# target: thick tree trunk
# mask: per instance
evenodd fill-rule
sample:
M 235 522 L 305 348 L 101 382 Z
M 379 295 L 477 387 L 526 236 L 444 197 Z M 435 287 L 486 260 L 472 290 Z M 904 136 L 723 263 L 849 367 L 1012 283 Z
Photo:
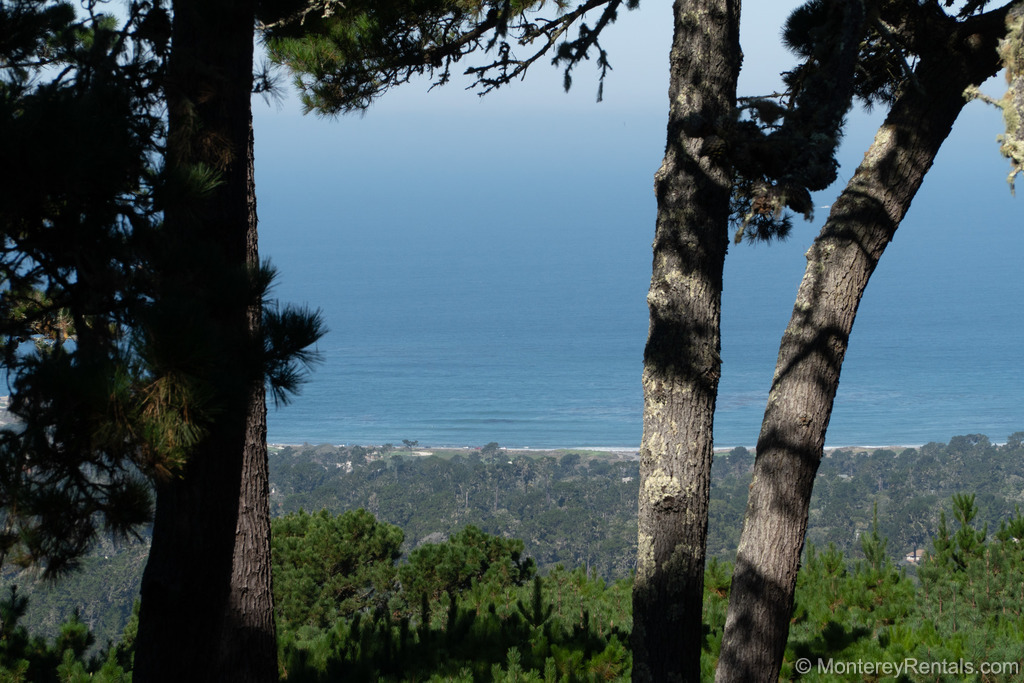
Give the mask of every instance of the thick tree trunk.
M 675 31 L 670 60 L 670 108 L 666 154 L 655 180 L 658 209 L 651 285 L 649 295 L 650 325 L 644 360 L 644 430 L 641 450 L 638 563 L 634 587 L 633 678 L 639 681 L 699 681 L 702 634 L 702 600 L 710 473 L 713 448 L 713 419 L 720 369 L 720 316 L 723 266 L 728 242 L 729 201 L 732 177 L 723 142 L 733 118 L 739 62 L 739 0 L 677 0 L 674 5 Z
M 209 391 L 202 401 L 206 409 L 205 435 L 191 451 L 183 470 L 157 483 L 157 505 L 150 556 L 143 579 L 134 681 L 270 681 L 278 679 L 269 566 L 269 514 L 265 435 L 265 405 L 258 333 L 261 312 L 250 281 L 250 268 L 258 264 L 250 111 L 254 16 L 252 0 L 177 0 L 174 4 L 172 49 L 167 87 L 168 119 L 167 168 L 173 183 L 200 166 L 218 171 L 218 183 L 200 202 L 185 189 L 165 207 L 166 256 L 162 297 L 154 307 L 171 321 L 179 344 L 194 344 L 198 352 L 182 354 L 182 373 L 195 375 Z
M 252 383 L 249 398 L 237 516 L 237 523 L 232 564 L 231 593 L 225 614 L 220 646 L 221 672 L 231 673 L 234 681 L 277 681 L 277 647 L 273 605 L 271 566 L 271 536 L 269 490 L 269 467 L 267 449 L 267 412 L 262 372 Z M 248 155 L 248 185 L 249 229 L 247 233 L 247 263 L 252 267 L 259 265 L 252 126 L 250 115 Z M 262 308 L 258 300 L 250 304 L 248 314 L 248 328 L 252 339 L 261 340 Z
M 964 88 L 983 81 L 997 69 L 993 32 L 953 31 L 920 61 L 916 72 L 920 87 L 910 85 L 894 105 L 853 178 L 833 206 L 827 222 L 807 254 L 808 263 L 789 325 L 784 334 L 757 448 L 754 476 L 734 572 L 725 631 L 716 676 L 716 681 L 777 681 L 781 669 L 814 478 L 819 464 L 842 365 L 857 308 L 875 266 L 905 214 L 965 102 Z M 991 25 L 971 22 L 975 30 Z

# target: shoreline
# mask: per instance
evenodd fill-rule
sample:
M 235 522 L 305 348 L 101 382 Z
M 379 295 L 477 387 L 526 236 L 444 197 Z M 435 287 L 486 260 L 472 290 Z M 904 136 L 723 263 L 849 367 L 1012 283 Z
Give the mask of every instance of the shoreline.
M 639 446 L 634 447 L 612 446 L 588 446 L 529 447 L 500 446 L 500 451 L 518 453 L 581 452 L 604 453 L 637 457 L 640 450 Z M 823 453 L 827 456 L 836 451 L 847 450 L 871 452 L 878 450 L 892 450 L 898 453 L 907 449 L 919 449 L 926 444 L 892 444 L 874 445 L 825 445 Z M 460 451 L 471 452 L 480 450 L 481 446 L 418 445 L 412 450 L 407 450 L 404 446 L 394 445 L 392 453 L 424 457 L 434 454 L 429 451 Z M 360 446 L 366 448 L 380 448 L 382 444 L 313 443 L 267 442 L 267 447 L 272 448 L 314 448 L 325 445 L 337 448 Z M 715 455 L 727 454 L 738 447 L 744 448 L 752 453 L 756 452 L 755 446 L 715 446 Z

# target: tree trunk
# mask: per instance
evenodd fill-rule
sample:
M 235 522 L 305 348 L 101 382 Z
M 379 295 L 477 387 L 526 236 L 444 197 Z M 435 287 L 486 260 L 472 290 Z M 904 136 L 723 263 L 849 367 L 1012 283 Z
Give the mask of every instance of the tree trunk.
M 702 598 L 710 474 L 713 445 L 713 419 L 720 369 L 720 318 L 723 265 L 728 243 L 729 202 L 732 178 L 723 143 L 733 118 L 739 62 L 739 0 L 677 0 L 674 5 L 675 29 L 670 61 L 670 106 L 666 154 L 654 181 L 658 207 L 651 286 L 649 291 L 650 327 L 644 357 L 644 428 L 641 451 L 637 574 L 634 582 L 633 679 L 639 681 L 699 681 L 702 634 Z
M 963 90 L 990 77 L 997 70 L 992 24 L 971 20 L 946 33 L 946 42 L 936 41 L 934 49 L 923 55 L 916 71 L 919 87 L 907 83 L 846 189 L 835 202 L 827 222 L 807 254 L 808 263 L 789 325 L 784 333 L 757 448 L 754 474 L 733 577 L 725 631 L 715 681 L 778 681 L 787 638 L 797 574 L 806 529 L 813 482 L 820 462 L 841 368 L 857 309 L 870 277 L 966 101 Z
M 231 672 L 234 680 L 253 681 L 277 681 L 277 648 L 271 573 L 271 535 L 269 491 L 269 468 L 267 448 L 267 412 L 263 376 L 261 372 L 251 385 L 238 502 L 238 512 L 232 568 L 231 595 L 227 607 L 220 651 L 221 672 Z M 252 267 L 259 266 L 252 124 L 250 114 L 247 175 L 248 185 L 249 229 L 247 233 L 247 263 Z M 258 300 L 249 305 L 248 328 L 252 339 L 261 340 L 262 308 Z
M 172 48 L 166 92 L 168 108 L 167 170 L 172 188 L 165 212 L 162 296 L 153 305 L 165 329 L 174 329 L 170 344 L 194 346 L 197 351 L 179 353 L 182 374 L 195 376 L 206 390 L 204 433 L 181 471 L 157 482 L 157 504 L 150 555 L 143 579 L 134 681 L 277 681 L 276 648 L 270 585 L 269 516 L 265 433 L 266 417 L 259 332 L 260 308 L 250 272 L 258 263 L 251 130 L 251 96 L 254 10 L 251 0 L 177 0 L 174 4 Z M 219 182 L 198 201 L 182 179 L 197 168 L 215 169 Z

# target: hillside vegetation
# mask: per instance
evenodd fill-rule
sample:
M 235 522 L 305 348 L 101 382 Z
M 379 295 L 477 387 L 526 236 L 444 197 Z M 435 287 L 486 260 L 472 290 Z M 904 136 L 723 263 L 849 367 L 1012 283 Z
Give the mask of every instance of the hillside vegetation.
M 574 672 L 568 680 L 584 680 L 599 669 L 613 678 L 629 674 L 630 572 L 635 563 L 637 463 L 628 453 L 504 451 L 492 443 L 482 451 L 314 446 L 277 448 L 271 454 L 275 581 L 282 664 L 292 680 L 331 680 L 332 672 L 423 680 L 442 671 L 438 652 L 447 652 L 445 676 L 489 679 L 499 671 Z M 835 653 L 877 657 L 932 656 L 1010 657 L 1024 649 L 1020 586 L 1024 585 L 1024 526 L 1018 510 L 1024 496 L 1024 434 L 1016 433 L 1000 446 L 977 434 L 909 449 L 843 449 L 829 452 L 819 471 L 787 660 L 789 667 L 803 654 Z M 121 632 L 128 623 L 147 549 L 146 542 L 117 548 L 106 544 L 77 573 L 52 585 L 35 583 L 30 575 L 6 575 L 6 584 L 20 587 L 0 605 L 6 634 L 0 664 L 59 662 L 72 643 L 70 660 L 114 671 L 129 661 Z M 735 552 L 754 455 L 741 447 L 715 457 L 705 610 L 707 666 L 713 665 L 728 593 L 729 561 Z M 926 563 L 906 556 L 915 548 L 931 553 Z
M 427 540 L 439 540 L 470 523 L 492 534 L 523 539 L 526 552 L 544 569 L 559 563 L 587 568 L 610 580 L 625 577 L 635 565 L 638 461 L 623 455 L 573 451 L 532 452 L 497 449 L 483 456 L 479 451 L 435 450 L 432 455 L 412 455 L 412 451 L 325 446 L 284 447 L 271 453 L 272 504 L 275 514 L 326 509 L 333 511 L 362 508 L 405 531 L 404 552 Z M 881 535 L 889 539 L 887 553 L 895 563 L 937 535 L 942 511 L 949 513 L 951 496 L 963 492 L 975 492 L 980 523 L 994 527 L 1024 503 L 1024 433 L 1014 433 L 1000 446 L 981 435 L 956 436 L 947 444 L 933 443 L 906 449 L 835 449 L 826 454 L 816 478 L 807 539 L 820 548 L 832 543 L 847 556 L 860 557 L 859 535 L 870 528 L 876 504 Z M 744 447 L 715 455 L 708 539 L 708 555 L 723 560 L 733 560 L 745 509 L 754 455 Z

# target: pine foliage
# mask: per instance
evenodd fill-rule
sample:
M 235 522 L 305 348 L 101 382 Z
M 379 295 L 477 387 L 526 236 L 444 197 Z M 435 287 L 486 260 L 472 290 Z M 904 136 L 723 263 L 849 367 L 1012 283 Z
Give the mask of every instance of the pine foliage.
M 0 350 L 11 392 L 10 409 L 20 425 L 0 431 L 0 560 L 42 565 L 49 575 L 69 570 L 102 528 L 116 535 L 128 534 L 149 519 L 151 503 L 145 476 L 150 463 L 132 432 L 140 427 L 134 407 L 139 404 L 138 386 L 147 373 L 133 349 L 138 339 L 131 330 L 148 295 L 140 239 L 157 224 L 152 198 L 162 122 L 157 107 L 162 65 L 154 41 L 130 37 L 141 18 L 133 11 L 122 28 L 113 17 L 90 10 L 80 18 L 69 3 L 24 0 L 0 6 L 0 23 L 12 30 L 0 47 L 0 147 L 19 167 L 0 191 Z
M 260 12 L 261 28 L 273 61 L 291 70 L 307 111 L 330 115 L 363 110 L 390 89 L 425 74 L 436 86 L 450 82 L 454 68 L 475 53 L 483 55 L 479 63 L 464 69 L 481 95 L 523 77 L 534 61 L 549 55 L 553 64 L 562 66 L 566 90 L 571 86 L 573 68 L 595 52 L 599 78 L 598 100 L 602 96 L 604 79 L 611 67 L 607 52 L 600 46 L 601 31 L 616 20 L 620 8 L 635 9 L 638 0 L 589 0 L 576 4 L 563 0 L 416 0 L 412 2 L 350 2 L 283 0 L 264 0 Z M 596 22 L 587 23 L 588 12 L 596 12 Z
M 386 607 L 386 599 L 396 579 L 393 564 L 399 558 L 403 534 L 396 526 L 379 522 L 364 510 L 349 511 L 336 517 L 323 510 L 314 514 L 300 512 L 273 520 L 272 543 L 276 613 L 281 628 L 297 629 L 305 625 L 321 628 L 329 627 L 341 617 L 379 606 Z
M 280 674 L 287 681 L 379 680 L 384 681 L 625 681 L 630 675 L 631 579 L 608 582 L 579 568 L 570 571 L 558 565 L 544 575 L 482 571 L 482 567 L 525 565 L 517 553 L 521 543 L 469 530 L 437 545 L 450 548 L 396 561 L 401 532 L 361 510 L 340 515 L 295 513 L 275 522 L 275 588 L 278 600 Z M 798 578 L 796 600 L 782 674 L 784 680 L 833 681 L 836 673 L 798 670 L 797 661 L 930 662 L 1017 663 L 1024 644 L 1024 615 L 1020 609 L 1024 579 L 1024 553 L 1017 535 L 1024 527 L 1020 510 L 1001 521 L 998 532 L 990 536 L 978 527 L 979 510 L 974 495 L 958 495 L 951 501 L 954 517 L 913 579 L 881 550 L 888 546 L 877 522 L 860 537 L 865 559 L 851 560 L 833 546 L 822 551 L 809 544 Z M 50 640 L 29 634 L 21 624 L 28 599 L 11 586 L 0 603 L 0 680 L 130 680 L 134 621 L 128 625 L 120 643 L 96 650 L 90 629 L 74 614 Z M 702 672 L 713 673 L 724 624 L 732 565 L 712 559 L 705 572 Z M 429 571 L 429 561 L 439 557 L 467 562 L 453 574 L 469 578 L 467 582 L 434 580 L 434 590 L 407 590 L 411 584 L 399 576 Z M 900 680 L 965 680 L 958 673 L 935 678 L 910 674 Z M 990 680 L 1018 680 L 1022 672 L 1008 668 Z
M 341 677 L 365 680 L 520 680 L 566 681 L 627 680 L 631 666 L 628 648 L 630 585 L 626 580 L 609 587 L 598 579 L 588 579 L 580 569 L 571 573 L 559 568 L 546 577 L 525 585 L 476 584 L 473 588 L 447 594 L 416 615 L 382 610 L 354 614 L 325 631 L 285 631 L 281 633 L 282 674 L 296 681 L 328 681 Z
M 0 680 L 9 683 L 28 681 L 35 683 L 62 683 L 84 681 L 93 681 L 97 683 L 126 683 L 130 681 L 131 657 L 121 646 L 110 645 L 97 652 L 93 652 L 94 638 L 93 633 L 76 612 L 61 625 L 58 635 L 51 640 L 30 634 L 20 622 L 28 606 L 28 599 L 18 592 L 17 586 L 11 584 L 0 604 Z M 132 637 L 132 626 L 123 633 L 123 643 L 129 643 Z
M 130 537 L 152 518 L 151 482 L 180 475 L 191 451 L 224 409 L 234 387 L 265 380 L 280 403 L 296 390 L 315 354 L 307 349 L 325 332 L 318 314 L 269 301 L 273 273 L 269 267 L 243 272 L 226 269 L 204 245 L 173 238 L 162 230 L 162 213 L 169 205 L 198 215 L 220 180 L 218 169 L 193 164 L 167 172 L 163 162 L 166 131 L 163 101 L 170 21 L 164 0 L 126 1 L 121 17 L 103 12 L 103 3 L 86 2 L 79 12 L 72 3 L 49 0 L 18 0 L 0 4 L 0 150 L 14 171 L 0 189 L 0 357 L 16 424 L 0 430 L 0 561 L 41 567 L 49 577 L 71 570 L 102 533 Z M 196 325 L 197 320 L 217 321 L 227 299 L 245 307 L 266 303 L 261 336 L 251 348 L 222 348 L 217 331 Z M 224 274 L 218 291 L 196 291 L 183 263 Z M 244 360 L 238 378 L 215 371 L 236 357 Z
M 940 36 L 953 35 L 972 20 L 980 33 L 992 30 L 984 21 L 985 0 L 963 2 L 954 12 L 945 12 L 937 2 L 915 2 L 908 0 L 809 0 L 792 12 L 784 27 L 781 41 L 801 62 L 783 75 L 783 92 L 741 99 L 733 130 L 715 133 L 727 139 L 734 168 L 733 217 L 737 241 L 768 241 L 786 237 L 792 226 L 789 210 L 810 219 L 814 211 L 810 193 L 823 190 L 836 180 L 838 165 L 835 157 L 847 113 L 857 103 L 868 109 L 877 104 L 889 107 L 903 91 L 921 87 L 913 72 L 914 66 L 929 57 L 939 61 L 948 47 Z M 991 12 L 1006 14 L 1007 29 L 1001 52 L 1011 86 L 1004 99 L 992 102 L 1004 109 L 1007 133 L 1001 137 L 1002 151 L 1012 161 L 1011 183 L 1021 167 L 1019 118 L 1022 83 L 1019 66 L 1021 10 L 1007 5 Z

